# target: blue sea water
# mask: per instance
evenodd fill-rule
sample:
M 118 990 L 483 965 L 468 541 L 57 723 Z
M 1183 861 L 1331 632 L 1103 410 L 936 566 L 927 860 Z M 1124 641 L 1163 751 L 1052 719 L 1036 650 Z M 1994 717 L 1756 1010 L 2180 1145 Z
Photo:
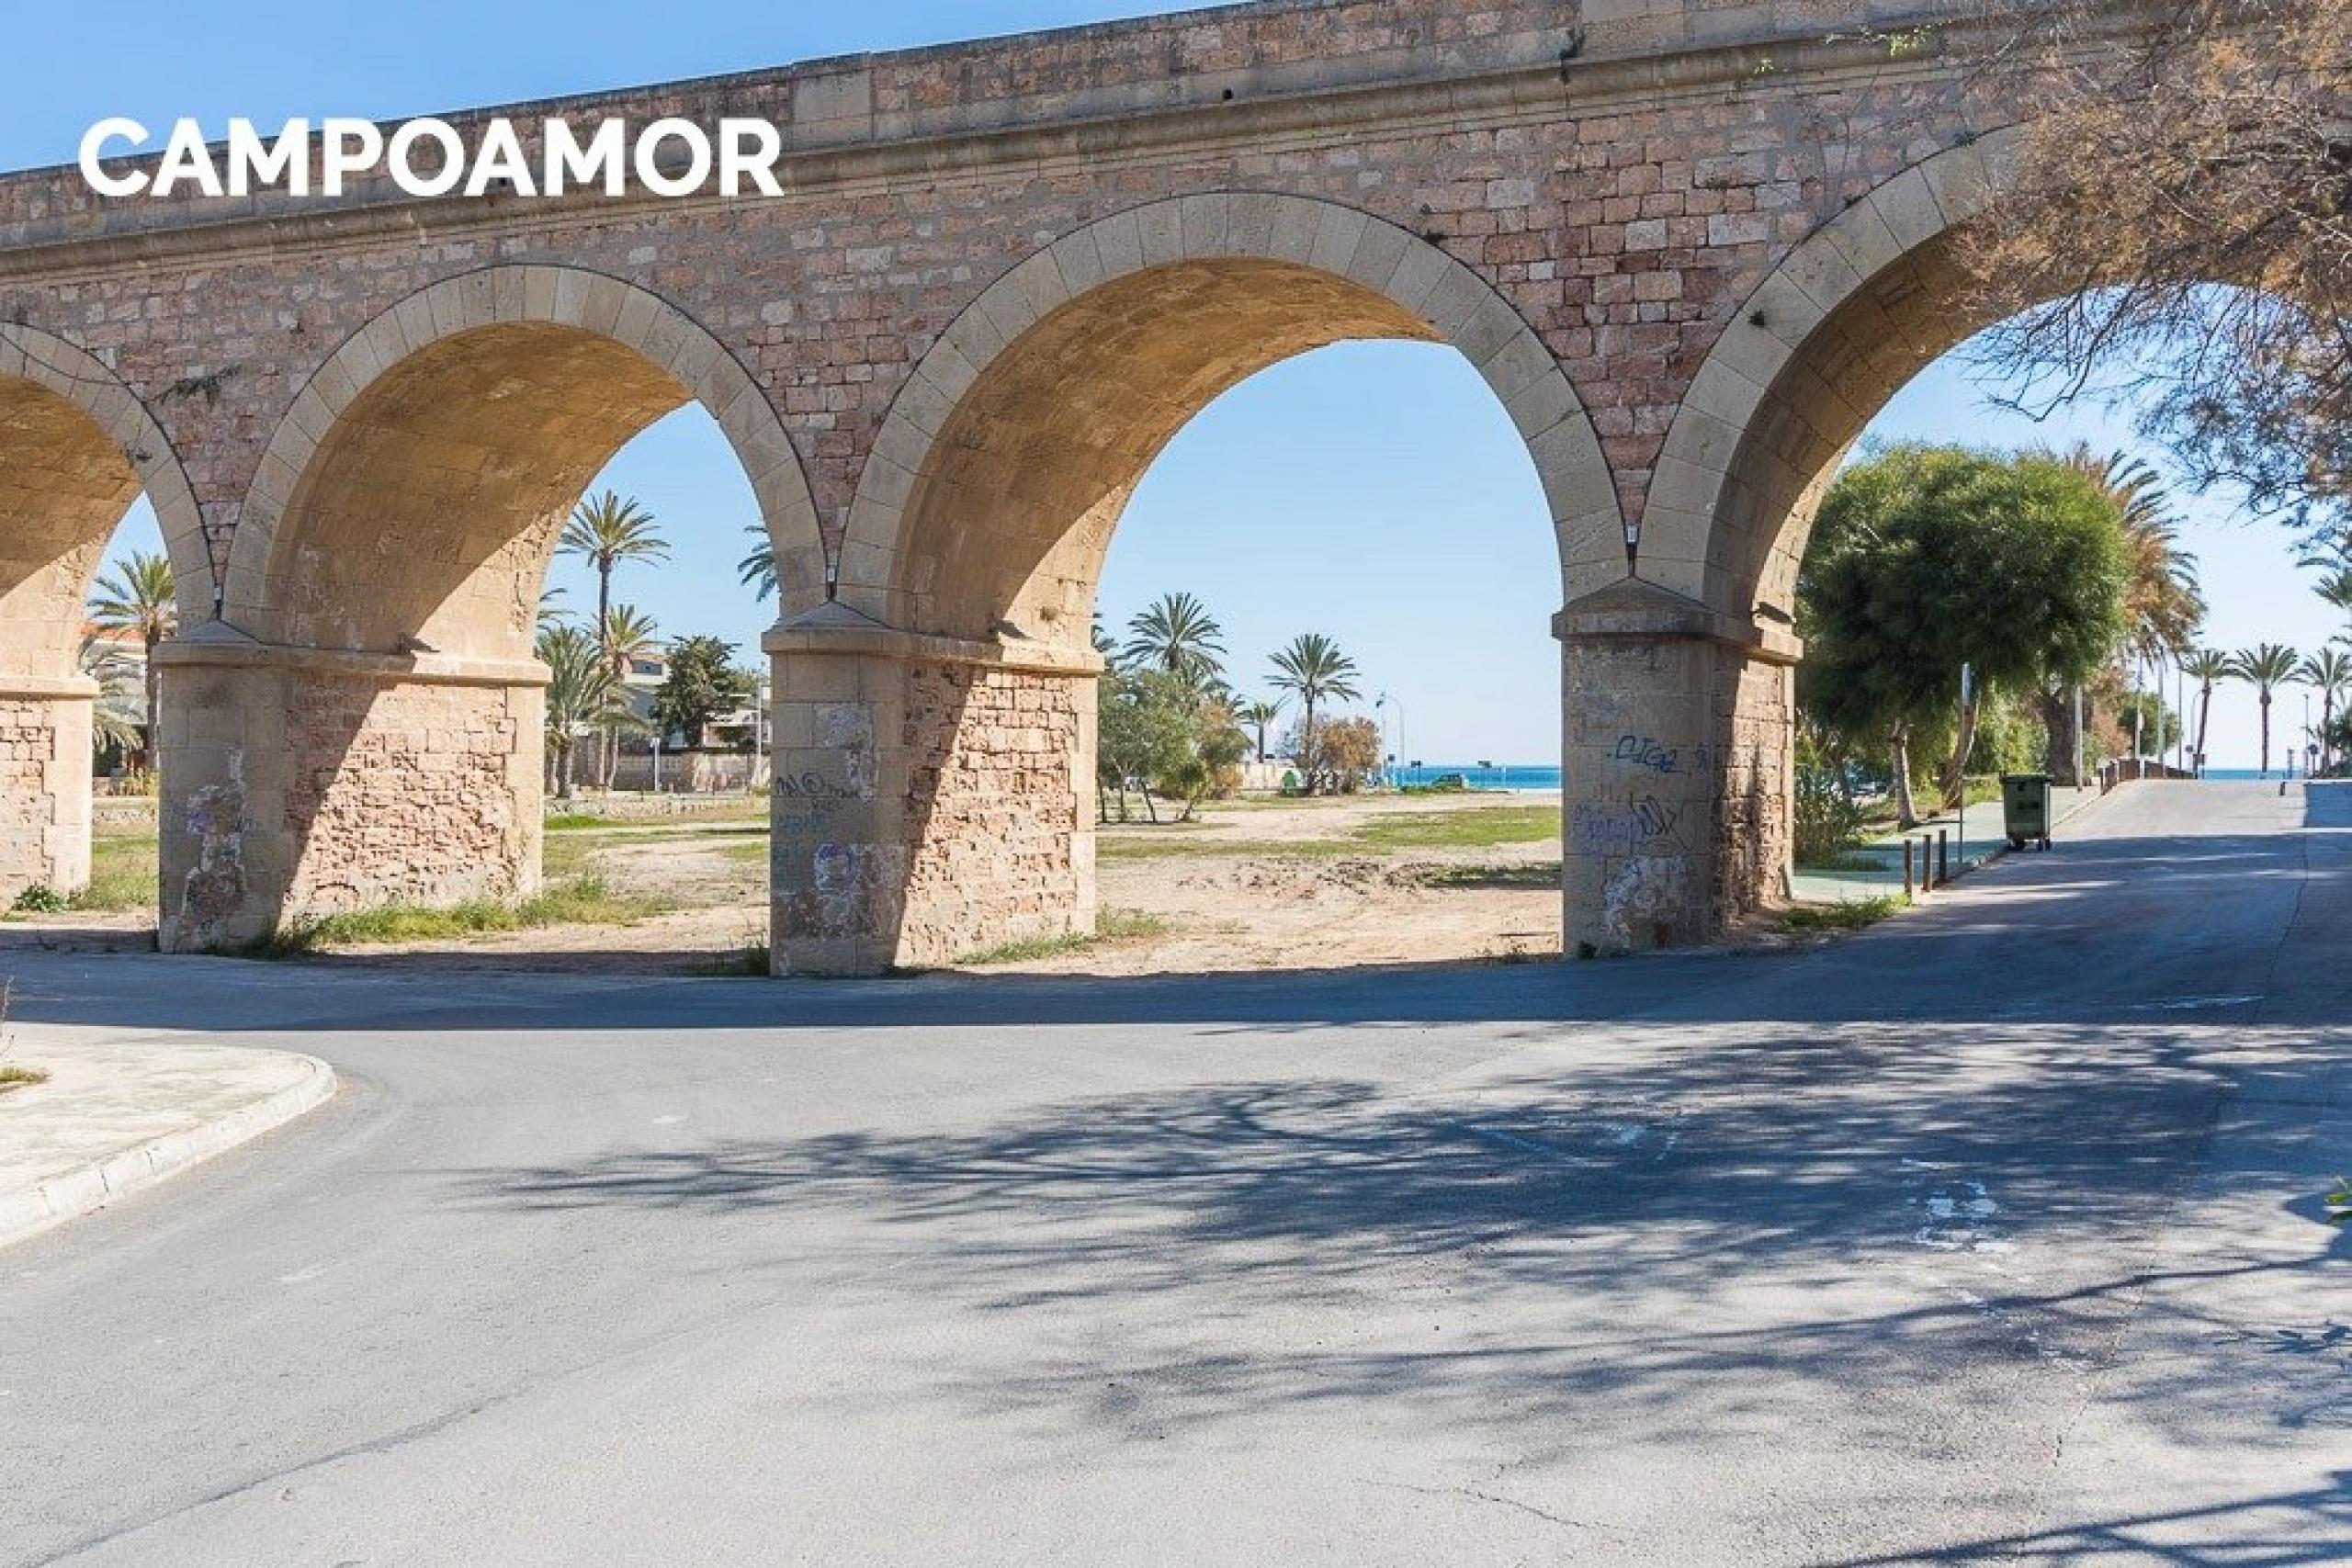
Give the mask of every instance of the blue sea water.
M 1392 781 L 1399 786 L 1430 784 L 1442 778 L 1458 775 L 1467 780 L 1473 789 L 1531 792 L 1556 791 L 1562 788 L 1562 769 L 1557 765 L 1529 765 L 1473 762 L 1428 764 L 1396 767 L 1391 771 Z

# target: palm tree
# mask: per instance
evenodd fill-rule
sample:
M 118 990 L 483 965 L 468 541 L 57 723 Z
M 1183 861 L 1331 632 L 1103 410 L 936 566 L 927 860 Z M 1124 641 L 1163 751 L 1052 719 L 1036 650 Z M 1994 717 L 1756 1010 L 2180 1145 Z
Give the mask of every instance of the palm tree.
M 2352 619 L 2352 564 L 2328 571 L 2314 591 L 2324 602 Z
M 1267 761 L 1267 738 L 1269 728 L 1279 718 L 1283 705 L 1279 702 L 1260 701 L 1250 705 L 1240 710 L 1237 716 L 1243 722 L 1251 726 L 1255 730 L 1257 761 L 1262 764 Z
M 176 630 L 175 583 L 167 557 L 133 551 L 110 574 L 98 579 L 87 605 L 87 619 L 93 630 L 137 633 L 146 654 L 144 702 L 145 739 L 143 760 L 151 758 L 159 734 L 160 698 L 158 645 Z
M 573 761 L 577 740 L 582 733 L 610 722 L 623 706 L 618 681 L 597 639 L 577 625 L 560 625 L 541 630 L 535 643 L 535 654 L 550 671 L 545 699 L 545 735 L 559 799 L 571 800 L 574 795 Z
M 2185 651 L 2205 615 L 2196 558 L 2177 547 L 2181 521 L 2160 474 L 2144 461 L 2120 452 L 2100 457 L 2085 442 L 2056 458 L 2086 477 L 2107 495 L 2119 514 L 2126 545 L 2128 569 L 2125 599 L 2127 651 L 2141 659 L 2161 660 Z
M 739 579 L 743 585 L 753 589 L 756 599 L 762 602 L 775 596 L 778 591 L 777 566 L 773 540 L 763 525 L 754 523 L 746 526 L 745 531 L 755 536 L 757 542 L 753 549 L 738 563 Z
M 2352 657 L 2331 646 L 2301 660 L 2293 679 L 2318 691 L 2323 698 L 2323 715 L 2320 735 L 2328 767 L 2333 768 L 2335 720 L 2339 700 L 2352 688 Z
M 651 655 L 662 646 L 658 627 L 653 618 L 629 604 L 615 604 L 607 611 L 599 644 L 608 660 L 623 705 L 603 727 L 605 733 L 601 761 L 600 788 L 611 792 L 617 768 L 620 732 L 627 728 L 626 679 L 635 661 Z
M 2108 497 L 2119 518 L 2126 552 L 2124 652 L 2132 665 L 2126 679 L 2135 682 L 2141 661 L 2154 663 L 2161 690 L 2164 665 L 2186 650 L 2206 615 L 2195 558 L 2178 548 L 2179 518 L 2159 472 L 2143 461 L 2120 451 L 2100 457 L 2086 443 L 2077 443 L 2071 450 L 2052 455 L 2089 479 Z M 2133 750 L 2140 750 L 2141 707 L 2133 705 Z
M 2295 677 L 2299 658 L 2293 648 L 2264 642 L 2254 649 L 2241 651 L 2231 659 L 2230 674 L 2234 678 L 2256 685 L 2261 709 L 2261 772 L 2266 777 L 2269 770 L 2271 728 L 2270 723 L 2274 689 Z
M 139 673 L 127 655 L 119 648 L 96 636 L 85 636 L 78 649 L 77 667 L 81 674 L 100 687 L 93 710 L 93 756 L 114 747 L 126 758 L 140 750 L 142 741 Z
M 1327 699 L 1354 700 L 1361 696 L 1352 681 L 1360 673 L 1352 660 L 1344 655 L 1334 641 L 1321 633 L 1298 635 L 1289 646 L 1271 657 L 1275 673 L 1269 682 L 1278 690 L 1291 693 L 1300 700 L 1303 711 L 1298 760 L 1306 774 L 1309 792 L 1314 790 L 1315 714 L 1317 704 Z
M 669 547 L 657 531 L 655 516 L 636 501 L 609 491 L 583 501 L 574 509 L 559 540 L 559 552 L 585 559 L 597 573 L 599 582 L 595 624 L 601 632 L 611 614 L 611 582 L 616 567 L 624 560 L 665 560 Z M 604 649 L 609 661 L 611 651 L 607 645 Z
M 2205 752 L 2211 699 L 2217 682 L 2233 677 L 2233 660 L 2230 655 L 2216 649 L 2192 649 L 2180 656 L 2179 665 L 2184 673 L 2199 683 L 2199 705 L 2194 756 L 2196 766 L 2201 771 Z
M 535 631 L 543 631 L 554 626 L 570 623 L 573 618 L 573 612 L 557 602 L 565 597 L 566 590 L 560 586 L 545 587 L 539 597 L 536 618 Z
M 1168 593 L 1136 615 L 1129 623 L 1129 638 L 1123 650 L 1125 658 L 1136 665 L 1164 670 L 1180 675 L 1196 687 L 1213 684 L 1222 673 L 1222 628 L 1202 602 L 1189 592 Z

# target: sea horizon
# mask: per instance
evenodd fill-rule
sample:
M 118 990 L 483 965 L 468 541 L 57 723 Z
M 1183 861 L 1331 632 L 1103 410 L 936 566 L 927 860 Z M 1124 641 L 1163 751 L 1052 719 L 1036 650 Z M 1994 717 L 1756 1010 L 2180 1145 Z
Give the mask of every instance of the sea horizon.
M 1520 793 L 1558 792 L 1564 788 L 1563 769 L 1557 764 L 1485 762 L 1440 762 L 1394 766 L 1388 770 L 1391 782 L 1398 787 L 1425 787 L 1445 777 L 1461 776 L 1476 790 Z M 2289 776 L 2277 767 L 2267 772 L 2253 768 L 2209 768 L 2203 777 L 2208 782 L 2256 782 L 2286 780 Z M 2306 776 L 2299 771 L 2291 778 L 2299 782 Z

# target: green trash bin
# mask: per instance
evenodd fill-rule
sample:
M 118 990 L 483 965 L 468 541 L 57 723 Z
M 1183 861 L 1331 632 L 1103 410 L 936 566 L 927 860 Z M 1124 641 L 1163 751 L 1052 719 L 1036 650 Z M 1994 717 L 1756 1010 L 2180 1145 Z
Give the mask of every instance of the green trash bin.
M 2012 850 L 2022 851 L 2030 841 L 2045 851 L 2051 846 L 2050 829 L 2052 777 L 2046 773 L 2004 774 L 2001 780 L 2006 831 Z

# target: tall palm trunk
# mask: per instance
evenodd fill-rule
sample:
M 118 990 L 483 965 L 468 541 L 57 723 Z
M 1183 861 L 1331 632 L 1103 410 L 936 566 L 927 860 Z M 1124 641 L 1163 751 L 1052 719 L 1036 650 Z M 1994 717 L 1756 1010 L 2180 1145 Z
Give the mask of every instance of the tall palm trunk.
M 2210 680 L 2200 683 L 2199 709 L 2195 753 L 2192 759 L 2192 771 L 2201 774 L 2203 769 L 2210 716 L 2211 701 L 2213 694 L 2213 684 Z
M 1304 793 L 1310 796 L 1318 794 L 1314 730 L 1315 700 L 1310 692 L 1304 696 L 1300 759 Z
M 605 662 L 617 678 L 622 672 L 615 661 L 611 639 L 610 596 L 613 563 L 605 560 L 599 567 L 596 632 L 600 652 Z M 600 739 L 597 749 L 601 791 L 608 795 L 612 791 L 617 762 L 618 731 L 615 728 L 606 731 Z
M 2267 686 L 2259 694 L 2260 713 L 2261 768 L 2262 776 L 2267 777 L 2270 770 L 2271 740 L 2271 716 L 2272 696 Z
M 141 763 L 150 773 L 155 772 L 155 761 L 160 749 L 160 672 L 157 650 L 162 637 L 157 631 L 151 629 L 142 637 L 146 659 L 143 678 L 145 707 L 145 728 L 141 752 Z

